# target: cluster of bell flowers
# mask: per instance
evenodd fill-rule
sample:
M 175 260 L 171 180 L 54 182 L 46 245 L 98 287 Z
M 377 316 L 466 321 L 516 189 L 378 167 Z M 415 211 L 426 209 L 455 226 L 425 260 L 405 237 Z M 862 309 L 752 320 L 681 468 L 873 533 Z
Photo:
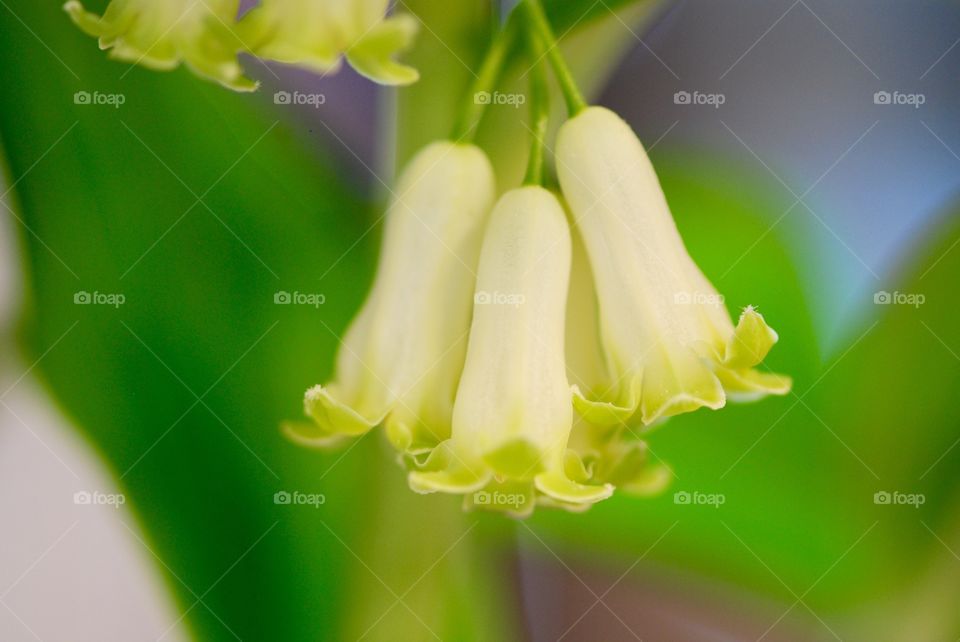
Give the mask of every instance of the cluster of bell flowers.
M 418 79 L 417 70 L 396 61 L 393 56 L 410 45 L 418 27 L 416 19 L 408 14 L 397 14 L 387 18 L 388 0 L 263 0 L 238 19 L 239 0 L 112 0 L 102 16 L 86 11 L 79 0 L 69 0 L 63 7 L 78 27 L 88 34 L 98 38 L 100 49 L 110 50 L 110 57 L 157 70 L 171 70 L 183 63 L 196 74 L 238 91 L 253 91 L 258 83 L 246 77 L 238 60 L 238 53 L 248 53 L 264 59 L 301 66 L 325 74 L 336 72 L 344 57 L 357 72 L 379 83 L 393 85 L 410 84 Z
M 756 309 L 747 306 L 734 326 L 720 296 L 686 252 L 653 168 L 638 138 L 624 121 L 606 108 L 588 107 L 567 121 L 559 130 L 555 156 L 562 196 L 537 185 L 511 189 L 495 200 L 494 173 L 484 152 L 469 143 L 435 142 L 418 153 L 402 173 L 386 217 L 382 254 L 371 292 L 342 341 L 331 382 L 307 390 L 304 411 L 314 422 L 287 430 L 300 443 L 322 446 L 345 435 L 358 436 L 381 424 L 407 469 L 410 487 L 419 493 L 445 492 L 465 495 L 465 503 L 526 516 L 539 504 L 580 511 L 620 490 L 643 494 L 662 489 L 672 473 L 653 459 L 640 436 L 644 428 L 673 415 L 789 391 L 790 378 L 756 369 L 778 338 Z

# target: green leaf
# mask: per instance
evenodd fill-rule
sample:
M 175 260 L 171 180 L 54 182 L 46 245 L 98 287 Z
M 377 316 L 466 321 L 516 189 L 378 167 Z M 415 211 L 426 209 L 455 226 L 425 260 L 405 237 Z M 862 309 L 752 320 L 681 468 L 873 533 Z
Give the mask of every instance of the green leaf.
M 890 622 L 905 622 L 916 608 L 913 598 L 925 597 L 924 611 L 938 603 L 942 611 L 931 614 L 923 628 L 926 634 L 904 639 L 931 640 L 956 638 L 960 633 L 960 624 L 954 607 L 960 597 L 955 550 L 960 550 L 960 527 L 956 519 L 960 496 L 960 448 L 956 426 L 960 425 L 960 410 L 956 402 L 957 384 L 960 380 L 960 328 L 956 314 L 957 283 L 960 279 L 960 220 L 956 203 L 929 229 L 897 271 L 872 284 L 874 289 L 863 293 L 860 307 L 863 319 L 847 340 L 853 348 L 837 362 L 828 379 L 810 397 L 824 422 L 834 428 L 851 452 L 877 473 L 875 477 L 850 471 L 842 492 L 848 503 L 848 520 L 866 524 L 879 521 L 874 538 L 882 553 L 874 562 L 882 569 L 873 584 L 857 587 L 871 596 L 887 594 L 900 602 L 887 609 Z M 922 505 L 873 503 L 875 492 L 922 497 Z M 931 574 L 932 567 L 944 572 Z
M 544 9 L 556 33 L 561 34 L 580 26 L 589 25 L 593 20 L 609 18 L 614 13 L 638 4 L 653 5 L 663 5 L 662 0 L 605 0 L 601 2 L 594 2 L 590 0 L 543 0 Z
M 349 189 L 329 158 L 305 147 L 321 148 L 311 131 L 268 106 L 264 96 L 239 96 L 193 78 L 186 70 L 161 74 L 107 60 L 54 3 L 30 3 L 0 10 L 0 58 L 6 87 L 0 96 L 0 127 L 24 249 L 28 305 L 21 336 L 32 361 L 44 354 L 36 371 L 119 480 L 191 630 L 199 640 L 355 639 L 374 624 L 366 639 L 430 638 L 428 627 L 447 639 L 460 630 L 501 639 L 510 619 L 491 616 L 490 570 L 475 553 L 475 534 L 456 506 L 424 501 L 405 490 L 401 472 L 370 435 L 342 452 L 325 454 L 300 448 L 280 436 L 280 421 L 302 415 L 302 391 L 328 376 L 338 340 L 368 288 L 376 253 L 375 211 Z M 75 296 L 123 295 L 123 305 L 75 304 Z M 404 493 L 385 507 L 380 475 Z M 306 495 L 309 504 L 283 503 L 298 492 Z M 400 595 L 416 614 L 395 602 Z
M 37 371 L 118 477 L 157 554 L 183 582 L 167 576 L 197 638 L 207 640 L 244 639 L 292 639 L 306 630 L 333 637 L 348 596 L 332 590 L 353 569 L 322 523 L 348 540 L 355 539 L 354 498 L 332 489 L 365 487 L 355 468 L 339 466 L 320 479 L 333 462 L 301 451 L 279 439 L 277 420 L 297 410 L 299 392 L 323 373 L 336 341 L 321 323 L 339 332 L 362 295 L 345 277 L 368 278 L 370 247 L 348 254 L 326 277 L 318 278 L 363 233 L 366 205 L 343 188 L 328 164 L 297 145 L 298 132 L 251 108 L 251 101 L 191 78 L 186 72 L 159 74 L 107 61 L 53 4 L 18 5 L 19 20 L 9 11 L 0 12 L 4 36 L 0 50 L 7 85 L 0 99 L 0 125 L 24 234 L 29 306 L 23 337 L 34 357 L 48 351 Z M 325 493 L 328 500 L 320 510 L 274 505 L 272 496 L 279 490 Z M 320 292 L 327 297 L 321 309 L 274 306 L 276 290 Z M 123 306 L 74 305 L 76 292 L 123 294 Z M 121 107 L 73 102 L 77 91 L 126 97 Z M 48 52 L 37 38 L 57 48 Z
M 960 503 L 960 450 L 956 430 L 960 417 L 954 395 L 960 376 L 960 329 L 955 318 L 955 292 L 960 273 L 960 231 L 956 216 L 946 217 L 901 272 L 876 285 L 878 290 L 924 296 L 924 304 L 874 305 L 872 292 L 863 293 L 862 316 L 843 348 L 822 361 L 793 256 L 814 257 L 817 252 L 789 246 L 780 229 L 768 230 L 769 212 L 783 211 L 788 204 L 768 194 L 763 181 L 708 157 L 674 154 L 654 161 L 689 251 L 726 299 L 734 316 L 743 305 L 756 305 L 781 338 L 765 361 L 770 370 L 790 374 L 795 380 L 793 394 L 715 411 L 700 411 L 672 419 L 649 434 L 650 452 L 670 465 L 675 477 L 668 492 L 657 498 L 634 499 L 618 495 L 581 515 L 538 513 L 529 526 L 557 551 L 604 551 L 628 567 L 637 557 L 742 587 L 749 594 L 765 594 L 789 607 L 798 596 L 840 632 L 846 626 L 883 636 L 902 630 L 901 639 L 955 639 L 960 630 L 953 608 L 960 592 L 954 569 L 960 536 L 955 510 Z M 894 506 L 874 503 L 875 492 L 921 494 L 924 504 Z M 692 506 L 674 498 L 676 492 L 723 495 L 721 507 Z M 886 616 L 862 621 L 856 615 L 865 602 L 881 606 Z M 544 553 L 537 539 L 524 538 L 529 550 Z

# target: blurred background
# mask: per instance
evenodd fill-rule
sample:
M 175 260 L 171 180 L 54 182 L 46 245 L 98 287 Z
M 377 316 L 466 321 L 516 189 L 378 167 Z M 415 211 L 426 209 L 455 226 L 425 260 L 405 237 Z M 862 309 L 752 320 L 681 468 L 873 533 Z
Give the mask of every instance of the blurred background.
M 732 309 L 756 304 L 782 338 L 767 360 L 771 370 L 794 375 L 794 391 L 786 397 L 676 417 L 649 435 L 650 451 L 675 471 L 670 489 L 654 499 L 615 497 L 580 515 L 542 511 L 524 522 L 461 510 L 456 498 L 414 496 L 377 431 L 335 452 L 312 452 L 283 441 L 277 425 L 300 414 L 302 390 L 328 377 L 339 337 L 363 299 L 377 256 L 380 210 L 394 169 L 422 144 L 447 134 L 497 19 L 486 0 L 398 2 L 424 23 L 409 60 L 422 71 L 422 82 L 397 92 L 377 88 L 347 70 L 327 78 L 246 59 L 248 72 L 264 84 L 255 95 L 235 95 L 180 71 L 162 74 L 109 61 L 53 2 L 0 2 L 0 145 L 4 166 L 0 246 L 0 639 L 6 640 L 752 640 L 954 641 L 960 639 L 960 412 L 954 400 L 960 380 L 960 248 L 960 5 L 944 1 L 559 1 L 545 3 L 574 70 L 595 101 L 614 109 L 633 125 L 650 152 L 688 248 Z M 494 157 L 502 190 L 516 183 L 527 153 L 522 110 L 496 104 L 482 123 L 478 141 Z M 320 305 L 277 305 L 278 291 L 324 295 Z M 77 91 L 124 97 L 120 106 L 74 103 Z M 280 90 L 324 97 L 314 105 L 275 104 Z M 515 56 L 502 88 L 523 90 L 524 62 Z M 309 504 L 277 503 L 283 492 L 311 497 Z

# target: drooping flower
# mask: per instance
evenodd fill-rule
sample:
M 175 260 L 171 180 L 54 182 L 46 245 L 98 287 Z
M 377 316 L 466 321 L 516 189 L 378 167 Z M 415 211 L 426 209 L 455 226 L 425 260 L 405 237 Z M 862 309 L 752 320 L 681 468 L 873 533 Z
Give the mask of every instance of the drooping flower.
M 564 124 L 558 134 L 556 150 L 558 177 L 587 250 L 597 292 L 598 330 L 603 351 L 606 379 L 575 387 L 575 405 L 589 423 L 612 426 L 639 419 L 644 424 L 701 407 L 721 408 L 728 399 L 752 399 L 768 394 L 785 394 L 792 384 L 788 377 L 755 370 L 778 338 L 754 307 L 746 307 L 734 327 L 720 296 L 687 253 L 649 158 L 631 128 L 611 110 L 590 106 Z
M 466 353 L 476 266 L 485 222 L 494 198 L 494 173 L 484 152 L 472 145 L 437 141 L 419 152 L 402 173 L 386 217 L 381 257 L 369 296 L 347 332 L 338 353 L 332 382 L 309 389 L 305 397 L 305 413 L 316 422 L 310 431 L 301 426 L 290 427 L 291 437 L 303 443 L 321 445 L 336 435 L 359 435 L 383 422 L 391 442 L 402 452 L 422 453 L 449 437 L 454 396 Z
M 564 366 L 564 319 L 571 257 L 570 234 L 564 211 L 555 195 L 540 187 L 526 186 L 503 194 L 492 213 L 481 252 L 467 358 L 456 395 L 451 439 L 437 447 L 420 470 L 409 474 L 410 487 L 419 492 L 449 492 L 469 495 L 467 502 L 526 515 L 533 507 L 535 499 L 567 507 L 586 506 L 609 496 L 613 489 L 609 484 L 587 485 L 568 475 L 567 446 L 573 420 L 572 397 Z M 587 473 L 581 470 L 580 479 L 586 481 Z
M 396 54 L 409 46 L 419 26 L 414 16 L 402 13 L 385 19 L 389 0 L 263 0 L 262 4 L 248 12 L 241 21 L 239 27 L 242 39 L 255 55 L 280 62 L 300 65 L 324 73 L 336 71 L 344 55 L 352 67 L 365 76 L 379 83 L 403 86 L 419 79 L 417 71 L 392 59 Z
M 258 84 L 245 77 L 237 59 L 237 52 L 243 47 L 234 30 L 239 0 L 112 0 L 102 17 L 85 10 L 79 0 L 69 0 L 63 8 L 83 31 L 98 38 L 100 49 L 109 49 L 111 58 L 142 65 L 157 70 L 172 70 L 182 62 L 199 75 L 216 81 L 229 88 L 240 91 L 253 91 Z
M 567 454 L 568 472 L 581 482 L 597 484 L 610 483 L 620 492 L 638 496 L 652 495 L 664 489 L 673 475 L 669 468 L 652 457 L 646 442 L 635 428 L 623 422 L 612 426 L 596 425 L 576 412 Z M 600 338 L 596 292 L 593 275 L 580 233 L 575 227 L 572 231 L 572 263 L 566 321 L 566 364 L 569 381 L 578 389 L 605 390 L 609 383 L 606 365 Z

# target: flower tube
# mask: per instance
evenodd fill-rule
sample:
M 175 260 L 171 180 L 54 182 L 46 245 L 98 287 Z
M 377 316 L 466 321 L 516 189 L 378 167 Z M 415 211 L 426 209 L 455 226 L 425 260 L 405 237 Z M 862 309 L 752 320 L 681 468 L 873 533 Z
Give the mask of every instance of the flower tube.
M 393 60 L 393 56 L 409 46 L 419 25 L 413 16 L 406 14 L 385 18 L 389 0 L 264 0 L 261 4 L 246 14 L 240 22 L 240 34 L 244 42 L 255 55 L 280 62 L 300 65 L 324 73 L 337 71 L 343 56 L 361 74 L 379 83 L 393 85 L 410 84 L 418 79 L 417 70 Z
M 236 55 L 242 46 L 234 31 L 239 0 L 112 0 L 102 17 L 86 11 L 78 0 L 70 0 L 63 7 L 76 25 L 88 34 L 99 38 L 100 49 L 110 49 L 110 57 L 157 70 L 171 70 L 183 62 L 196 74 L 214 80 L 231 89 L 248 92 L 256 89 L 257 83 L 244 77 Z
M 422 470 L 410 473 L 410 487 L 419 492 L 475 493 L 471 502 L 501 509 L 499 497 L 518 497 L 504 508 L 521 515 L 533 509 L 533 490 L 562 505 L 588 505 L 611 495 L 611 485 L 583 485 L 569 478 L 565 469 L 565 453 L 573 418 L 572 398 L 565 372 L 564 351 L 564 320 L 570 263 L 570 233 L 564 212 L 556 196 L 541 187 L 529 186 L 507 192 L 493 210 L 480 257 L 474 313 L 467 356 L 454 407 L 452 438 L 434 451 Z
M 566 467 L 570 476 L 580 482 L 597 484 L 609 483 L 624 493 L 639 496 L 651 495 L 663 489 L 670 481 L 672 474 L 667 466 L 652 459 L 647 445 L 635 429 L 623 422 L 613 426 L 596 425 L 576 413 L 566 455 Z M 569 380 L 576 388 L 605 393 L 610 384 L 600 338 L 596 292 L 592 272 L 581 235 L 575 228 L 572 232 L 572 262 L 567 310 L 566 345 L 566 366 Z
M 370 295 L 347 332 L 338 353 L 332 382 L 309 389 L 305 396 L 305 413 L 316 422 L 310 431 L 301 426 L 288 427 L 290 436 L 304 444 L 322 445 L 337 435 L 359 435 L 384 422 L 389 439 L 402 451 L 416 453 L 425 452 L 449 436 L 454 396 L 466 352 L 476 268 L 484 225 L 494 197 L 494 173 L 484 152 L 472 145 L 437 142 L 418 152 L 401 175 L 387 215 L 381 256 Z
M 596 286 L 599 328 L 608 376 L 607 381 L 591 389 L 575 388 L 575 407 L 592 423 L 613 426 L 635 418 L 646 424 L 700 407 L 721 408 L 728 399 L 753 399 L 769 394 L 785 394 L 792 384 L 788 377 L 754 370 L 778 338 L 754 307 L 747 307 L 734 327 L 720 296 L 686 252 L 652 165 L 637 137 L 624 121 L 606 108 L 589 107 L 565 123 L 559 131 L 556 152 L 559 179 L 587 251 Z

